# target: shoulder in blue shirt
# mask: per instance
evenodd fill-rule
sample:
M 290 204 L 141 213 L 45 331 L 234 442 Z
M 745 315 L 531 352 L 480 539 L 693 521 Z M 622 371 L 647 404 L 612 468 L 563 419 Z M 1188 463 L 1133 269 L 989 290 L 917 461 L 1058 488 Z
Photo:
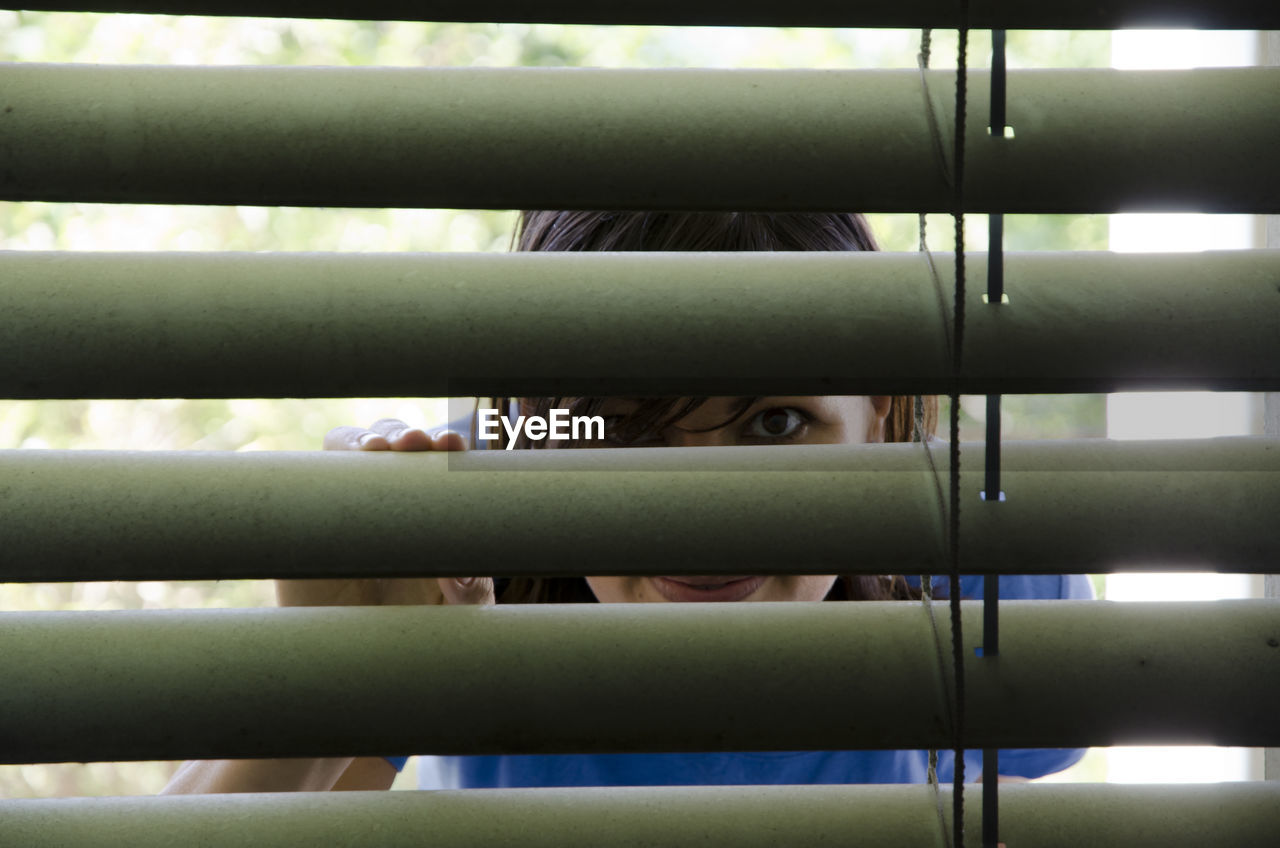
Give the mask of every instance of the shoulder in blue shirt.
M 909 751 L 854 751 L 656 754 L 455 756 L 439 758 L 445 786 L 464 788 L 599 786 L 913 783 L 926 781 L 927 752 Z M 1001 599 L 1092 599 L 1094 595 L 1091 583 L 1085 575 L 1005 575 L 1000 577 Z M 1065 769 L 1082 758 L 1085 749 L 1001 750 L 1000 774 L 1035 778 Z M 962 598 L 982 598 L 982 576 L 961 577 Z M 953 778 L 954 752 L 939 751 L 939 780 L 945 783 Z M 981 751 L 966 751 L 966 775 L 981 774 Z M 946 594 L 946 578 L 935 578 L 935 593 Z M 399 771 L 408 758 L 387 758 Z M 907 577 L 909 583 L 919 587 L 919 578 Z

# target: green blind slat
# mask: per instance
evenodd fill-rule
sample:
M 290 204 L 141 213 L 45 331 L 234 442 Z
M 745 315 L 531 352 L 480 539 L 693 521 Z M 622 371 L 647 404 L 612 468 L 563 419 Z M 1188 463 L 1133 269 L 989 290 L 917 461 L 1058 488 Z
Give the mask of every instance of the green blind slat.
M 264 68 L 16 65 L 0 67 L 8 107 L 0 124 L 0 147 L 7 151 L 0 192 L 5 200 L 460 208 L 817 209 L 887 212 L 951 211 L 954 197 L 947 178 L 954 72 L 928 72 L 941 140 L 934 140 L 917 71 Z M 1150 72 L 1099 70 L 1010 72 L 1008 118 L 1016 139 L 987 137 L 987 74 L 970 73 L 965 205 L 970 212 L 1071 213 L 1175 209 L 1280 213 L 1280 157 L 1257 155 L 1280 139 L 1280 69 L 1245 68 Z
M 608 845 L 617 848 L 705 848 L 706 844 L 761 848 L 789 845 L 839 845 L 851 848 L 946 848 L 939 821 L 950 821 L 950 793 L 939 800 L 927 786 L 807 786 L 803 787 L 688 787 L 585 789 L 542 789 L 404 793 L 307 793 L 173 797 L 158 799 L 110 798 L 0 801 L 0 841 L 31 848 L 164 848 L 194 841 L 203 848 L 311 848 L 318 845 L 367 845 L 382 848 L 418 848 L 428 834 L 432 844 L 478 848 L 562 848 L 567 845 Z M 1008 843 L 1050 848 L 1186 848 L 1229 844 L 1233 848 L 1273 848 L 1280 825 L 1280 788 L 1275 784 L 1224 783 L 1192 786 L 1074 785 L 1000 786 L 1000 835 Z M 966 831 L 981 832 L 981 787 L 966 788 Z
M 306 254 L 9 252 L 0 256 L 0 397 L 25 398 L 442 396 L 743 395 L 947 393 L 1108 391 L 1126 388 L 1280 389 L 1280 250 L 1192 254 L 1017 253 L 1006 256 L 1007 306 L 984 305 L 980 285 L 968 292 L 964 371 L 954 383 L 945 331 L 950 322 L 951 256 L 936 255 L 937 282 L 921 254 L 861 254 Z M 985 276 L 985 255 L 970 255 L 969 274 Z
M 869 573 L 945 573 L 947 556 L 937 487 L 919 445 L 646 449 L 638 454 L 616 451 L 502 451 L 420 454 L 0 451 L 1 580 L 38 581 L 360 575 Z M 1280 500 L 1280 452 L 1274 440 L 1247 438 L 1135 447 L 1094 442 L 1006 445 L 1002 483 L 1009 501 L 998 505 L 979 502 L 983 451 L 976 444 L 963 447 L 962 491 L 973 496 L 962 508 L 962 570 L 968 573 L 1082 573 L 1133 569 L 1268 572 L 1280 558 L 1273 513 Z M 476 559 L 479 539 L 501 539 L 522 554 Z M 607 551 L 607 556 L 574 557 L 569 550 Z M 945 479 L 943 449 L 934 456 Z M 1099 467 L 1092 452 L 1114 464 Z
M 467 0 L 378 0 L 357 4 L 335 0 L 265 0 L 86 0 L 74 3 L 51 0 L 24 0 L 24 9 L 228 16 L 535 23 L 730 26 L 890 27 L 894 28 L 953 27 L 960 23 L 957 0 L 923 0 L 850 4 L 814 1 L 782 5 L 762 0 L 740 0 L 734 3 L 681 0 L 657 0 L 628 4 L 603 3 L 598 0 L 488 0 L 482 4 Z M 1280 9 L 1264 0 L 1111 0 L 1100 2 L 1069 4 L 1028 3 L 1024 0 L 970 0 L 967 23 L 976 28 L 1037 29 L 1109 29 L 1136 26 L 1266 29 L 1280 26 Z
M 936 627 L 921 604 L 861 602 L 854 612 L 841 603 L 558 605 L 10 613 L 0 623 L 6 649 L 2 656 L 3 762 L 26 762 L 433 753 L 507 753 L 945 748 L 950 741 L 950 654 L 945 603 L 935 607 Z M 1280 742 L 1272 706 L 1280 696 L 1280 675 L 1260 671 L 1280 663 L 1280 624 L 1272 602 L 1240 599 L 1212 604 L 1017 601 L 1002 604 L 1000 661 L 968 663 L 965 739 L 974 748 L 1179 743 L 1261 746 Z M 964 602 L 966 652 L 981 644 L 981 602 Z

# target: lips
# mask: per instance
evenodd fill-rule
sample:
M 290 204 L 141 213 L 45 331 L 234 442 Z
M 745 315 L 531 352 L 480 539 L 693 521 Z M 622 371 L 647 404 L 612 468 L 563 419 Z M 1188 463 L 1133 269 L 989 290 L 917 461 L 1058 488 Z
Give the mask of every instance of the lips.
M 681 576 L 677 577 L 654 577 L 650 579 L 659 593 L 670 602 L 728 602 L 744 600 L 760 588 L 767 578 L 762 576 Z

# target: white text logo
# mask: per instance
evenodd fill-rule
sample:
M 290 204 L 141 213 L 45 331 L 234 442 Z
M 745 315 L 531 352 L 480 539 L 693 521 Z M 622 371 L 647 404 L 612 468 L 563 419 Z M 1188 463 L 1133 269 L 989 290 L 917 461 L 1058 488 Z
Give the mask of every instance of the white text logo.
M 559 440 L 604 439 L 604 418 L 600 416 L 571 416 L 569 410 L 557 408 L 550 410 L 550 417 L 518 415 L 514 423 L 495 409 L 484 409 L 479 412 L 478 438 L 483 441 L 490 441 L 499 438 L 499 425 L 506 432 L 508 439 L 504 449 L 512 450 L 517 436 L 522 432 L 531 440 L 538 441 L 548 438 Z

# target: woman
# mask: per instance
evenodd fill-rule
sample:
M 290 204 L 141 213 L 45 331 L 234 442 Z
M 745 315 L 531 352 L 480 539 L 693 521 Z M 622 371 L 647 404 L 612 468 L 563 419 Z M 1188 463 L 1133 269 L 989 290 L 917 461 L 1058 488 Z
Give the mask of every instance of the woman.
M 551 408 L 568 408 L 573 415 L 602 416 L 607 424 L 604 440 L 571 442 L 517 438 L 516 448 L 840 444 L 932 438 L 937 418 L 937 398 L 923 398 L 918 408 L 912 397 L 805 397 L 751 398 L 497 398 L 495 408 L 545 416 Z M 493 579 L 278 581 L 281 605 L 436 603 L 825 601 L 918 598 L 903 576 L 776 575 L 674 576 L 517 579 L 495 586 Z M 429 761 L 441 785 L 467 787 L 786 783 L 922 782 L 927 760 L 921 751 L 865 751 L 449 757 Z M 850 213 L 681 213 L 524 212 L 517 236 L 518 250 L 811 250 L 834 251 L 878 249 L 864 218 Z M 403 759 L 328 758 L 324 759 L 218 761 L 183 764 L 165 792 L 226 792 L 388 788 Z M 461 421 L 431 434 L 387 418 L 369 428 L 341 427 L 325 436 L 326 450 L 460 450 L 478 435 L 474 421 Z M 1088 597 L 1091 591 L 1084 577 L 1002 577 L 1003 598 Z M 1079 758 L 1079 751 L 1007 751 L 1001 761 L 1003 774 L 1033 777 L 1063 769 Z M 949 781 L 950 752 L 942 752 L 940 779 Z M 963 584 L 966 596 L 979 597 L 980 578 Z M 968 774 L 981 774 L 975 759 Z

